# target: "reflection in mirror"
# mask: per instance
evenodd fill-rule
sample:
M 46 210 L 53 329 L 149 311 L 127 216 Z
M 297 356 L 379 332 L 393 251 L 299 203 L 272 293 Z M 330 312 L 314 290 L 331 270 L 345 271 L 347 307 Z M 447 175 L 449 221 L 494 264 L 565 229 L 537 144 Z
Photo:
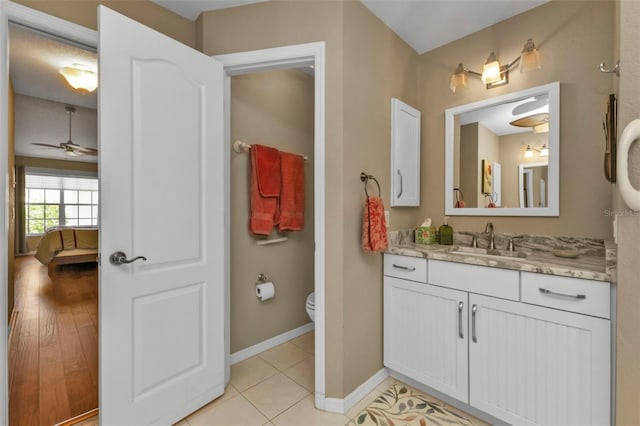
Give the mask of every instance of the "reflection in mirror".
M 445 213 L 450 215 L 529 216 L 558 216 L 559 170 L 559 82 L 542 86 L 446 110 L 446 146 Z
M 548 179 L 548 166 L 545 161 L 544 163 L 538 163 L 520 164 L 518 167 L 519 174 L 518 181 L 519 205 L 522 208 L 541 208 L 547 206 L 546 187 Z

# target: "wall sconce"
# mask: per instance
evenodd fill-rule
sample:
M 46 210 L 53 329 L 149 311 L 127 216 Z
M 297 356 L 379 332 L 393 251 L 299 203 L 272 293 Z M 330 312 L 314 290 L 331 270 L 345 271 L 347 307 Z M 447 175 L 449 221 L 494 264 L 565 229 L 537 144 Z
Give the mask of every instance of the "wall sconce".
M 451 77 L 450 82 L 450 90 L 455 93 L 457 88 L 463 87 L 467 87 L 467 73 L 481 78 L 487 89 L 507 84 L 509 73 L 519 62 L 521 74 L 522 73 L 541 68 L 539 51 L 536 47 L 532 39 L 528 39 L 520 55 L 507 65 L 501 65 L 495 53 L 491 52 L 484 65 L 482 73 L 475 72 L 464 67 L 460 62 Z
M 80 92 L 85 93 L 89 93 L 95 91 L 98 85 L 97 74 L 87 66 L 75 63 L 71 66 L 62 68 L 58 71 L 66 80 L 71 87 Z
M 534 150 L 540 153 L 540 157 L 548 157 L 549 153 L 548 147 L 544 143 L 540 149 L 534 148 L 533 148 L 529 145 L 528 144 L 524 154 L 524 158 L 529 158 L 533 157 L 533 152 Z

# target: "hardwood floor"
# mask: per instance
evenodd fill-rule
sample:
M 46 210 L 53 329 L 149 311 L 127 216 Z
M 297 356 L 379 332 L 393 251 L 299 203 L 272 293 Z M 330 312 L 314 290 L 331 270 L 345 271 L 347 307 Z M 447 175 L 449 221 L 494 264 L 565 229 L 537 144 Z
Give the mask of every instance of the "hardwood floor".
M 9 425 L 50 426 L 98 407 L 98 275 L 96 263 L 60 266 L 50 278 L 47 273 L 47 268 L 31 256 L 16 257 L 15 304 L 17 319 L 9 344 Z

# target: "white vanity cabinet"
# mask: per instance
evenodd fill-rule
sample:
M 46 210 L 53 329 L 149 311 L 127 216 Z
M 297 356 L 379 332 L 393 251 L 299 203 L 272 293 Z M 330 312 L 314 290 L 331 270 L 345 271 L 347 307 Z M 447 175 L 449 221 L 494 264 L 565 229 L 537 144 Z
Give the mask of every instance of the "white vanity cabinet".
M 421 113 L 416 109 L 397 99 L 393 98 L 391 102 L 391 191 L 390 206 L 420 206 L 420 121 Z
M 385 254 L 384 301 L 384 364 L 389 368 L 510 424 L 525 425 L 610 425 L 611 333 L 609 315 L 609 283 L 509 270 L 450 262 Z
M 467 331 L 467 293 L 392 277 L 384 276 L 384 362 L 385 366 L 458 399 L 466 400 L 468 389 L 468 350 L 466 337 Z
M 469 360 L 470 382 L 469 405 L 514 425 L 574 425 L 578 426 L 610 424 L 610 321 L 605 319 L 474 294 L 469 294 L 469 306 L 473 311 L 470 320 Z

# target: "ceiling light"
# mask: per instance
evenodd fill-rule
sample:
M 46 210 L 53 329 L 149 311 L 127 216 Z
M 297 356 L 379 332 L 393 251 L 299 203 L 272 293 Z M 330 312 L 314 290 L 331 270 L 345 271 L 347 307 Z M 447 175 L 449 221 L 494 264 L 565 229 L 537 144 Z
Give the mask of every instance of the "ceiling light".
M 480 77 L 487 89 L 497 87 L 508 83 L 508 79 L 509 71 L 513 69 L 519 62 L 522 73 L 535 69 L 540 69 L 539 51 L 536 47 L 532 39 L 528 39 L 524 46 L 520 56 L 507 65 L 501 65 L 495 53 L 491 52 L 484 65 L 482 73 L 480 73 L 467 69 L 460 63 L 452 75 L 450 81 L 450 90 L 455 93 L 456 89 L 460 87 L 466 87 L 466 75 L 471 74 Z
M 80 92 L 85 93 L 89 93 L 95 91 L 98 85 L 97 74 L 88 67 L 82 64 L 75 63 L 71 66 L 62 68 L 59 72 L 64 77 L 71 87 Z
M 549 131 L 549 123 L 547 122 L 545 122 L 534 126 L 532 126 L 532 129 L 533 133 L 548 133 Z
M 527 158 L 531 158 L 533 155 L 532 148 L 528 144 L 527 147 L 525 151 L 524 157 Z

